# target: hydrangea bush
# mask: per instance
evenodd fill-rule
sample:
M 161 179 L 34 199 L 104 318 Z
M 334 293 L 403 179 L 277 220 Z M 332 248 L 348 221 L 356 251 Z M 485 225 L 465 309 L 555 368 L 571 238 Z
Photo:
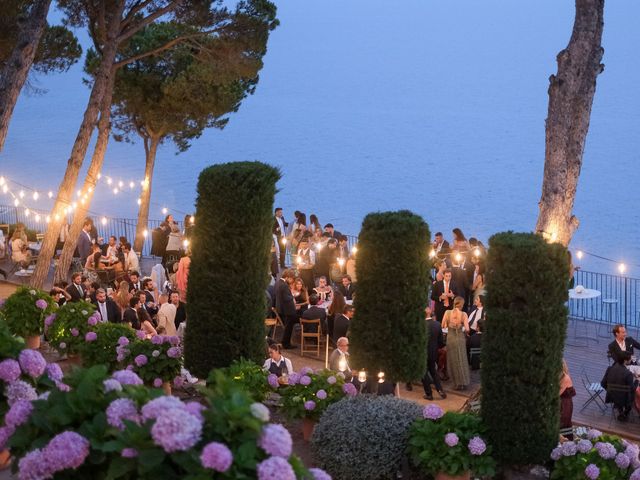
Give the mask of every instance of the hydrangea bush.
M 63 373 L 59 366 L 54 363 L 48 364 L 42 355 L 37 350 L 24 349 L 14 358 L 5 358 L 0 361 L 0 451 L 6 447 L 9 439 L 18 427 L 26 422 L 33 408 L 32 402 L 47 397 L 51 389 L 57 387 L 65 391 L 69 387 L 63 383 Z
M 491 456 L 491 449 L 483 437 L 485 431 L 479 416 L 469 413 L 444 412 L 437 404 L 429 404 L 423 408 L 423 418 L 417 421 L 412 425 L 409 435 L 408 449 L 413 465 L 418 468 L 421 472 L 433 475 L 439 472 L 454 476 L 469 471 L 480 477 L 492 477 L 495 473 L 495 462 Z
M 336 480 L 383 480 L 396 477 L 407 448 L 410 427 L 421 415 L 421 407 L 413 402 L 390 396 L 359 395 L 354 397 L 348 397 L 328 407 L 315 428 L 311 441 L 314 455 L 320 467 L 325 469 Z
M 101 322 L 101 318 L 94 305 L 85 301 L 77 301 L 79 302 L 67 303 L 61 307 L 54 313 L 45 318 L 45 332 L 51 346 L 61 354 L 78 354 L 83 348 L 84 344 L 93 342 L 98 338 L 95 332 L 97 325 Z
M 640 461 L 639 456 L 640 450 L 638 446 L 616 436 L 606 435 L 596 429 L 591 429 L 583 436 L 577 437 L 572 441 L 567 441 L 558 445 L 551 453 L 551 459 L 555 462 L 551 475 L 551 479 L 561 479 L 565 480 L 580 479 L 620 480 L 625 479 L 640 480 Z
M 114 371 L 118 368 L 117 354 L 116 349 L 119 345 L 119 341 L 122 336 L 130 342 L 136 338 L 136 332 L 132 328 L 125 324 L 119 324 L 107 322 L 100 322 L 95 327 L 94 331 L 97 338 L 91 342 L 85 342 L 79 345 L 79 352 L 82 356 L 84 366 L 87 367 L 100 364 L 106 365 L 109 372 Z
M 36 402 L 28 421 L 17 428 L 10 441 L 15 456 L 14 469 L 20 479 L 54 478 L 191 479 L 215 478 L 272 480 L 325 480 L 329 478 L 323 471 L 308 471 L 298 458 L 292 455 L 292 440 L 287 430 L 280 425 L 269 423 L 269 413 L 265 406 L 254 401 L 230 381 L 216 378 L 215 389 L 204 390 L 204 404 L 182 401 L 172 396 L 157 396 L 158 391 L 146 388 L 138 375 L 130 370 L 115 371 L 109 379 L 105 366 L 97 366 L 87 370 L 76 370 L 70 378 L 71 392 L 53 394 L 46 400 Z
M 1 308 L 9 329 L 14 334 L 24 337 L 35 336 L 39 335 L 43 332 L 44 318 L 51 314 L 57 306 L 51 297 L 45 292 L 24 286 L 18 288 L 4 303 Z
M 132 341 L 125 337 L 121 337 L 116 348 L 116 359 L 123 368 L 127 368 L 138 374 L 146 384 L 158 388 L 162 386 L 163 382 L 172 382 L 177 378 L 181 382 L 180 372 L 182 363 L 182 351 L 179 345 L 179 339 L 176 335 L 172 337 L 157 335 L 148 340 L 140 336 Z
M 315 373 L 308 367 L 304 367 L 298 372 L 293 372 L 288 375 L 288 387 L 281 389 L 282 405 L 285 414 L 290 418 L 309 418 L 317 421 L 329 406 L 348 396 L 354 396 L 357 392 L 352 383 L 345 383 L 343 376 L 329 370 L 322 370 Z M 268 374 L 267 381 L 272 387 L 278 387 L 277 377 Z

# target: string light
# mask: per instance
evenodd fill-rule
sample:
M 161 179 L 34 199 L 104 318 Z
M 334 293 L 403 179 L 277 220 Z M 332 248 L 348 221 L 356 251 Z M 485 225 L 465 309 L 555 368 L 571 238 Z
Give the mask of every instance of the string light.
M 578 259 L 582 259 L 584 254 L 583 253 L 581 250 L 579 250 L 576 252 L 576 256 Z
M 37 192 L 36 190 L 33 194 L 33 200 L 36 201 L 38 200 L 39 196 L 38 190 Z
M 5 183 L 2 187 L 2 190 L 4 194 L 6 194 L 8 190 L 8 187 Z
M 4 185 L 5 184 L 5 180 L 4 176 L 0 176 L 0 185 Z
M 24 191 L 22 189 L 21 191 L 20 189 L 19 194 L 20 199 L 23 199 L 25 195 Z
M 618 266 L 618 269 L 621 274 L 624 274 L 626 270 L 626 265 L 624 263 L 620 263 Z
M 385 379 L 385 375 L 382 371 L 378 373 L 378 383 L 384 383 Z
M 78 196 L 76 197 L 80 197 L 82 196 L 82 192 L 81 190 L 77 190 L 76 195 Z
M 102 225 L 106 225 L 107 223 L 107 218 L 103 216 L 101 219 L 101 221 Z
M 169 210 L 165 207 L 163 207 L 161 211 L 163 215 L 167 215 L 168 211 Z
M 24 210 L 24 214 L 26 218 L 27 217 L 30 215 L 30 211 L 28 208 Z
M 142 202 L 141 198 L 138 198 L 137 200 L 137 204 L 140 206 Z
M 124 187 L 124 183 L 121 179 L 118 183 L 119 188 L 123 189 L 122 188 Z
M 456 262 L 460 263 L 462 259 L 462 255 L 460 253 L 456 253 L 455 258 Z
M 40 222 L 41 218 L 39 214 L 36 214 L 35 217 L 34 216 L 36 222 Z
M 118 194 L 119 191 L 117 187 L 113 189 L 113 193 L 116 194 Z
M 148 235 L 148 231 L 146 228 L 143 232 L 143 236 L 145 239 Z
M 107 184 L 110 185 L 112 184 L 112 179 L 108 177 L 107 180 Z
M 51 199 L 53 196 L 53 192 L 51 191 L 49 191 L 48 194 L 49 199 Z
M 14 201 L 15 208 L 16 207 L 18 207 L 20 202 L 19 201 L 17 198 Z
M 132 180 L 129 184 L 130 189 L 133 189 L 135 186 L 135 184 Z
M 344 258 L 339 258 L 338 261 L 339 266 L 342 267 L 344 266 L 345 262 Z
M 51 218 L 50 217 L 48 214 L 45 218 L 46 223 L 50 223 Z
M 54 217 L 55 221 L 59 221 L 60 217 L 60 215 L 56 213 Z
M 185 249 L 188 248 L 189 244 L 189 240 L 188 239 L 184 239 L 183 242 L 183 246 Z

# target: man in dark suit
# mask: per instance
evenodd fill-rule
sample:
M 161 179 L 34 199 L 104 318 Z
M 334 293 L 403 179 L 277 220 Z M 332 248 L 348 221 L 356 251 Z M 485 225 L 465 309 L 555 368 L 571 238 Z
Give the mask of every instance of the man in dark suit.
M 78 238 L 77 247 L 78 254 L 80 258 L 81 264 L 83 268 L 86 263 L 87 259 L 91 252 L 93 243 L 92 239 L 90 234 L 92 226 L 92 222 L 89 220 L 85 220 L 82 229 Z
M 86 294 L 84 289 L 82 286 L 82 274 L 79 272 L 75 272 L 72 276 L 72 284 L 68 285 L 66 289 L 67 293 L 71 296 L 70 302 L 77 302 L 84 299 Z
M 447 396 L 443 389 L 437 370 L 438 349 L 444 347 L 444 342 L 442 329 L 440 323 L 433 319 L 431 310 L 428 306 L 425 310 L 426 320 L 426 329 L 428 338 L 427 349 L 427 369 L 422 380 L 424 391 L 424 398 L 428 400 L 433 400 L 431 385 L 433 383 L 441 398 L 445 399 Z
M 97 308 L 97 310 L 100 314 L 103 322 L 119 323 L 122 321 L 120 309 L 117 305 L 111 298 L 107 297 L 106 291 L 102 288 L 98 288 L 96 291 L 96 298 L 93 303 Z
M 329 237 L 338 240 L 343 236 L 339 231 L 335 230 L 333 224 L 329 223 L 324 226 L 324 233 L 327 233 L 331 236 Z
M 474 304 L 470 310 L 468 319 L 470 331 L 470 335 L 474 335 L 478 329 L 478 324 L 485 319 L 486 312 L 483 306 L 484 300 L 484 295 L 477 295 L 474 301 Z
M 628 352 L 630 356 L 633 356 L 635 347 L 640 349 L 640 342 L 631 337 L 627 336 L 626 328 L 621 324 L 613 326 L 614 341 L 609 344 L 608 349 L 608 354 L 612 357 L 614 361 L 624 352 Z
M 153 293 L 154 287 L 152 279 L 147 277 L 142 281 L 143 291 L 145 295 L 145 301 L 144 305 L 146 310 L 153 319 L 157 315 L 159 308 L 156 301 Z
M 606 391 L 605 403 L 613 403 L 615 409 L 619 411 L 618 420 L 623 421 L 627 420 L 633 403 L 635 390 L 636 386 L 633 374 L 627 367 L 631 358 L 631 353 L 624 351 L 619 354 L 616 358 L 616 363 L 607 368 L 606 372 L 600 384 Z
M 180 324 L 186 320 L 186 304 L 180 301 L 180 297 L 178 292 L 172 292 L 170 296 L 170 301 L 176 308 L 176 315 L 174 320 L 176 329 L 177 330 Z
M 341 337 L 347 337 L 349 332 L 350 322 L 353 317 L 355 313 L 355 308 L 351 305 L 346 305 L 344 308 L 343 313 L 337 317 L 334 321 L 333 330 L 333 340 L 337 345 L 337 340 Z
M 341 280 L 341 284 L 338 286 L 338 290 L 342 293 L 346 300 L 352 300 L 353 295 L 355 292 L 355 286 L 352 282 L 352 278 L 348 275 L 344 275 Z
M 291 338 L 294 326 L 298 321 L 294 298 L 291 292 L 291 286 L 295 279 L 295 272 L 291 269 L 287 269 L 283 271 L 282 276 L 277 282 L 276 287 L 276 309 L 282 320 L 285 326 L 281 342 L 284 349 L 292 349 Z
M 136 291 L 134 292 L 140 291 L 143 289 L 142 285 L 140 281 L 140 277 L 139 272 L 135 271 L 130 272 L 129 275 L 129 291 L 132 292 Z
M 277 241 L 280 251 L 280 257 L 279 262 L 281 267 L 285 268 L 286 245 L 287 244 L 283 243 L 283 238 L 286 238 L 286 230 L 288 223 L 284 220 L 282 208 L 278 207 L 275 210 L 274 222 L 273 229 L 273 233 L 276 237 Z
M 453 308 L 453 299 L 459 295 L 458 287 L 452 279 L 452 272 L 449 268 L 444 271 L 444 279 L 441 281 L 436 281 L 432 289 L 431 299 L 435 301 L 435 312 L 436 320 L 441 323 L 444 315 L 445 311 Z
M 133 329 L 139 329 L 141 325 L 140 324 L 139 318 L 137 313 L 137 309 L 141 307 L 141 305 L 139 297 L 134 295 L 130 300 L 130 304 L 128 308 L 124 310 L 123 315 L 123 323 L 129 323 Z
M 461 253 L 454 250 L 450 256 L 448 265 L 452 273 L 452 280 L 457 288 L 456 295 L 465 299 L 465 305 L 468 305 L 468 301 L 467 294 L 470 292 L 472 284 L 474 266 L 470 262 L 466 262 L 464 254 Z M 468 267 L 472 267 L 469 272 Z
M 310 307 L 303 312 L 301 318 L 307 320 L 319 319 L 322 333 L 326 335 L 328 331 L 327 328 L 327 314 L 325 309 L 317 306 L 318 300 L 318 296 L 314 293 L 309 296 L 309 301 Z
M 436 232 L 433 244 L 433 250 L 436 256 L 441 259 L 445 259 L 449 253 L 450 249 L 449 244 L 446 240 L 444 240 L 442 232 Z

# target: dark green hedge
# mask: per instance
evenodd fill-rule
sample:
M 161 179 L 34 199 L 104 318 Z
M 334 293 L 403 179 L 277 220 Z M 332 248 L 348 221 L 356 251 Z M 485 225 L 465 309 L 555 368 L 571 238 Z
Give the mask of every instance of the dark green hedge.
M 206 378 L 213 367 L 228 367 L 233 361 L 243 358 L 262 363 L 264 352 L 265 291 L 269 280 L 269 262 L 272 239 L 273 205 L 279 173 L 277 169 L 259 162 L 238 162 L 212 166 L 202 171 L 199 178 L 195 229 L 191 240 L 192 255 L 187 294 L 188 316 L 185 343 L 185 365 L 196 376 Z
M 358 369 L 365 367 L 372 375 L 384 370 L 387 380 L 398 381 L 409 381 L 421 378 L 426 368 L 426 353 L 424 311 L 427 303 L 429 266 L 428 256 L 430 236 L 429 228 L 422 218 L 408 211 L 371 213 L 364 218 L 359 238 L 357 257 L 358 288 L 355 298 L 355 316 L 351 323 L 350 343 L 353 356 L 352 367 Z
M 567 325 L 567 291 L 569 266 L 566 248 L 559 244 L 548 244 L 539 235 L 507 232 L 494 235 L 489 241 L 486 306 L 488 314 L 482 348 L 482 413 L 495 454 L 500 462 L 511 465 L 537 464 L 546 462 L 558 439 L 559 413 L 559 375 Z

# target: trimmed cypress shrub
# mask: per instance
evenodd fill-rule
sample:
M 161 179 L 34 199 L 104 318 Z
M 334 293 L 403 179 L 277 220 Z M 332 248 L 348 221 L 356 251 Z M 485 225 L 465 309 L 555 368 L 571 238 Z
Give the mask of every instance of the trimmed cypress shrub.
M 488 435 L 498 461 L 508 466 L 545 463 L 558 440 L 559 416 L 559 377 L 567 324 L 568 275 L 569 269 L 566 248 L 559 244 L 548 244 L 539 235 L 507 232 L 493 235 L 489 241 L 486 306 L 488 313 L 482 348 L 482 401 L 481 414 L 486 425 Z
M 277 180 L 281 177 L 278 169 L 259 162 L 235 162 L 212 166 L 202 171 L 199 177 L 195 228 L 191 242 L 192 258 L 188 282 L 188 323 L 185 340 L 185 365 L 196 376 L 206 378 L 212 368 L 229 366 L 235 360 L 243 358 L 262 363 L 264 354 L 265 291 L 269 280 L 270 247 L 272 242 L 273 206 Z
M 351 364 L 354 368 L 366 368 L 371 376 L 380 371 L 385 372 L 386 379 L 394 381 L 412 381 L 422 377 L 426 367 L 426 353 L 424 311 L 427 301 L 429 266 L 428 256 L 430 236 L 429 228 L 422 218 L 408 210 L 393 212 L 371 213 L 365 217 L 359 237 L 357 265 L 358 289 L 355 298 L 355 316 L 351 322 L 350 333 L 353 357 Z

